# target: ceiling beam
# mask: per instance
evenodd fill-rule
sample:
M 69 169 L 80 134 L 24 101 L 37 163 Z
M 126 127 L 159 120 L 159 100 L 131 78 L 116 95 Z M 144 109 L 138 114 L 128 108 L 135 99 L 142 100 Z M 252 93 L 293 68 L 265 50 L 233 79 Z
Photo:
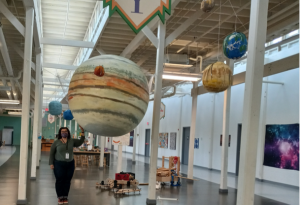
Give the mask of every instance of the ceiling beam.
M 146 26 L 142 29 L 142 33 L 143 32 L 146 37 L 147 35 L 147 37 L 157 49 L 158 47 L 158 39 L 154 34 L 151 29 L 147 26 Z
M 0 3 L 0 11 L 14 26 L 20 33 L 23 37 L 25 34 L 25 28 L 20 22 L 10 11 L 1 0 Z
M 68 40 L 62 39 L 43 38 L 41 40 L 41 44 L 53 45 L 66 46 L 76 47 L 87 48 L 94 48 L 94 44 L 93 42 L 85 41 Z
M 5 66 L 6 69 L 9 76 L 13 77 L 14 75 L 11 63 L 11 61 L 8 50 L 5 38 L 3 32 L 2 26 L 0 26 L 0 51 L 1 51 Z M 10 80 L 10 83 L 12 88 L 13 96 L 15 100 L 18 100 L 18 94 L 15 88 L 14 81 L 15 80 Z
M 8 42 L 13 48 L 18 55 L 23 59 L 24 59 L 24 52 L 13 42 L 9 40 Z M 33 62 L 31 62 L 31 67 L 34 71 L 35 69 L 35 63 Z
M 122 57 L 130 57 L 133 52 L 139 47 L 141 43 L 145 41 L 146 37 L 143 32 L 139 32 L 135 37 L 128 45 L 123 51 L 121 54 Z M 156 29 L 158 25 L 158 21 L 160 21 L 161 20 L 157 17 L 155 17 L 147 26 L 152 31 Z M 174 9 L 180 1 L 181 0 L 174 0 L 172 3 L 172 10 L 174 10 Z
M 76 70 L 78 66 L 68 65 L 59 64 L 49 63 L 43 63 L 43 67 L 46 68 L 62 69 L 65 70 Z
M 43 83 L 43 85 L 47 86 L 51 86 L 64 87 L 69 87 L 69 85 L 63 85 L 57 84 L 47 83 Z
M 57 78 L 49 78 L 43 77 L 43 82 L 59 82 L 59 79 Z M 60 79 L 62 83 L 70 83 L 70 79 Z
M 101 55 L 106 55 L 106 52 L 102 49 L 98 47 L 95 48 L 97 52 Z
M 199 18 L 205 13 L 201 10 L 200 10 L 198 11 L 197 11 L 189 18 L 176 29 L 166 38 L 165 47 L 166 47 L 174 40 L 191 25 Z

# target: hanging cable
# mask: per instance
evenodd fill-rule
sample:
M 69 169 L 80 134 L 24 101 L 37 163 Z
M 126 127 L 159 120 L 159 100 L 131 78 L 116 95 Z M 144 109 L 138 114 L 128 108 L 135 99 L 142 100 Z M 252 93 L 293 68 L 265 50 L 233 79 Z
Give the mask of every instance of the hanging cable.
M 217 59 L 219 62 L 219 49 L 220 45 L 219 47 L 220 35 L 220 28 L 221 22 L 220 24 L 221 18 L 221 0 L 220 1 L 220 6 L 219 19 L 219 25 L 218 38 L 218 52 Z

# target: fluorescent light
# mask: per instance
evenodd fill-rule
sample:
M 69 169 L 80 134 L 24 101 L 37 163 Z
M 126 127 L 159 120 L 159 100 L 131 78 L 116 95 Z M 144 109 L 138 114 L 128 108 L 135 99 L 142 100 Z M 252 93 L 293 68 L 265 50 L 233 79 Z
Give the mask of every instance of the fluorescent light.
M 201 79 L 201 75 L 200 74 L 184 73 L 174 73 L 164 72 L 163 75 L 163 79 L 175 80 L 190 81 L 199 81 Z
M 23 109 L 15 108 L 5 108 L 5 110 L 14 110 L 21 111 Z
M 22 115 L 22 112 L 8 112 L 9 115 Z
M 10 100 L 0 99 L 0 104 L 20 104 L 20 101 L 18 100 Z
M 172 68 L 185 69 L 193 67 L 193 65 L 181 64 L 176 64 L 168 63 L 164 63 L 164 68 Z

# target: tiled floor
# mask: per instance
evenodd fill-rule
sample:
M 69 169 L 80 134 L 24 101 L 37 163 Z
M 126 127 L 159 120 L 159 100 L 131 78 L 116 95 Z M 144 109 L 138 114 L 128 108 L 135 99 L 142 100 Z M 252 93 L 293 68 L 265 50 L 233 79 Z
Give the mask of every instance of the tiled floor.
M 142 190 L 140 194 L 133 194 L 120 197 L 116 197 L 112 192 L 99 190 L 95 188 L 95 183 L 107 178 L 114 178 L 114 174 L 117 167 L 117 160 L 116 153 L 113 152 L 111 158 L 111 166 L 103 171 L 99 171 L 98 167 L 82 168 L 76 168 L 73 179 L 69 199 L 69 205 L 92 205 L 96 204 L 107 205 L 136 205 L 145 204 L 148 188 L 147 186 L 141 186 Z M 228 195 L 221 195 L 218 193 L 219 185 L 206 180 L 201 179 L 193 184 L 182 181 L 182 186 L 177 188 L 167 186 L 157 192 L 157 196 L 165 198 L 178 198 L 178 201 L 157 201 L 159 205 L 179 204 L 190 205 L 200 204 L 205 205 L 236 205 L 236 189 L 230 188 Z M 37 175 L 37 181 L 28 181 L 27 195 L 29 204 L 34 205 L 50 205 L 57 204 L 57 201 L 54 187 L 55 179 L 52 171 L 48 165 L 48 152 L 42 153 L 42 160 Z M 0 168 L 0 204 L 11 205 L 15 204 L 17 199 L 18 176 L 19 158 L 19 150 L 17 147 L 16 151 L 9 160 L 4 163 Z M 124 154 L 123 159 L 123 171 L 135 172 L 137 179 L 141 182 L 148 182 L 149 166 L 147 158 L 138 156 L 136 165 L 132 165 L 131 154 Z M 283 203 L 255 195 L 255 205 L 274 205 L 291 204 L 289 203 Z M 278 195 L 284 195 L 284 193 L 275 193 Z
M 12 146 L 3 146 L 5 147 L 1 147 L 0 150 L 0 166 L 6 162 L 13 154 L 16 150 L 16 147 Z

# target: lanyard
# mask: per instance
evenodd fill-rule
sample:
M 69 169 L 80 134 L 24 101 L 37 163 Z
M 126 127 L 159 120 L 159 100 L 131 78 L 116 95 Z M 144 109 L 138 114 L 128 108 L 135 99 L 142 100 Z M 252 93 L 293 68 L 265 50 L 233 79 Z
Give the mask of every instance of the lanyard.
M 66 144 L 66 149 L 68 152 L 68 141 L 69 141 L 68 139 L 66 143 L 62 138 L 63 144 Z

